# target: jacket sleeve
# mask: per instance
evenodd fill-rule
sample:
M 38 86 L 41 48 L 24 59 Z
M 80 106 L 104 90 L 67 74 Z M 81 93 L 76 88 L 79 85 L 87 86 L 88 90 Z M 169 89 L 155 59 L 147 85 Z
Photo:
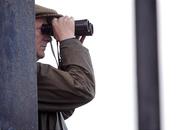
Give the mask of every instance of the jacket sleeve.
M 69 39 L 62 42 L 60 47 L 61 55 L 61 60 L 62 60 L 60 69 L 57 69 L 49 65 L 40 63 L 37 63 L 38 87 L 38 105 L 40 111 L 68 111 L 72 110 L 89 102 L 94 98 L 95 94 L 95 83 L 94 74 L 90 57 L 88 50 L 83 46 L 81 44 L 79 40 L 75 39 Z

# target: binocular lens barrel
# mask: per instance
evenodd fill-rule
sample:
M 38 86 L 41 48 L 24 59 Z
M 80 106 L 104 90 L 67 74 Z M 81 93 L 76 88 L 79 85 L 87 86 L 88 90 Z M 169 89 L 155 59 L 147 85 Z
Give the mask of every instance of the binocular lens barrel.
M 81 20 L 76 20 L 75 23 L 75 36 L 92 36 L 93 34 L 93 30 L 94 32 L 93 28 L 93 24 L 90 23 L 89 20 L 85 19 Z M 50 24 L 43 24 L 41 28 L 42 35 L 43 34 L 49 35 L 53 36 L 53 32 L 52 25 Z
M 75 35 L 78 36 L 91 36 L 93 33 L 93 25 L 86 19 L 84 20 L 76 20 L 75 23 Z

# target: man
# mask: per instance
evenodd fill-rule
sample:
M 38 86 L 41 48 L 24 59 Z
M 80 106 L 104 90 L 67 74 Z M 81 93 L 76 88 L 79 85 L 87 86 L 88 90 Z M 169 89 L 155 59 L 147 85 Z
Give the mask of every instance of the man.
M 88 50 L 85 48 L 79 40 L 75 38 L 75 23 L 73 17 L 63 16 L 59 14 L 54 10 L 50 9 L 37 5 L 35 5 L 36 18 L 35 23 L 35 34 L 36 40 L 35 38 L 36 45 L 37 59 L 42 59 L 45 55 L 44 53 L 47 43 L 51 41 L 50 36 L 46 34 L 42 34 L 41 30 L 42 24 L 47 24 L 49 21 L 49 19 L 52 19 L 51 23 L 53 28 L 54 37 L 60 44 L 61 62 L 58 70 L 57 69 L 47 64 L 37 63 L 38 93 L 39 130 L 60 130 L 67 129 L 63 125 L 63 118 L 66 119 L 73 113 L 74 109 L 79 107 L 87 103 L 93 99 L 95 95 L 95 84 L 93 70 Z

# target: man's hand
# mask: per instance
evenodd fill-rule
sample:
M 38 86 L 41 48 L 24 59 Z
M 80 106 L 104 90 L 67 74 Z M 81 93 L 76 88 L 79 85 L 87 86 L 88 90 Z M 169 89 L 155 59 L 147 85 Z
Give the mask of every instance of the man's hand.
M 56 18 L 55 17 L 52 21 L 53 30 L 55 39 L 61 42 L 61 41 L 72 38 L 75 38 L 75 23 L 73 17 L 63 16 L 65 17 Z

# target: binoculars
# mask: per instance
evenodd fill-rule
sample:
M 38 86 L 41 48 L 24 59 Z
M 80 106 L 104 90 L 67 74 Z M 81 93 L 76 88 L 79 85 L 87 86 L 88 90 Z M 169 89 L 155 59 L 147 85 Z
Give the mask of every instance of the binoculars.
M 76 20 L 75 23 L 75 36 L 92 36 L 93 32 L 93 24 L 88 21 L 90 20 L 84 19 L 82 20 Z M 53 32 L 52 25 L 50 24 L 43 24 L 41 28 L 42 35 L 43 34 L 44 34 L 48 35 L 53 36 Z

